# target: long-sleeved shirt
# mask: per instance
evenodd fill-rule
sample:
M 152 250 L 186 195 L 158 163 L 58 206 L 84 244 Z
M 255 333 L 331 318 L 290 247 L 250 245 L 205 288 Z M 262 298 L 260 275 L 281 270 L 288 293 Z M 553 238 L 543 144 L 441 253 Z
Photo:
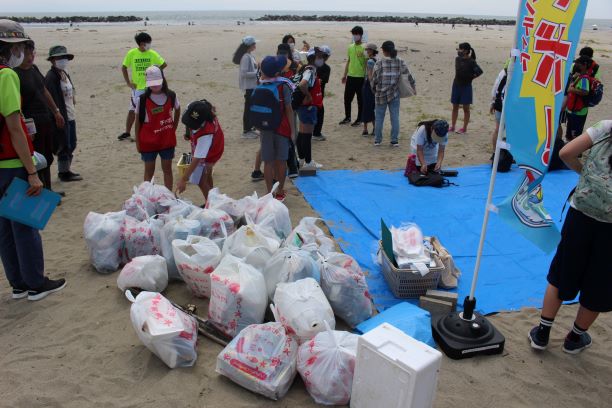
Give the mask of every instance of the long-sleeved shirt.
M 399 87 L 400 75 L 407 74 L 410 83 L 414 88 L 415 82 L 405 62 L 401 58 L 395 58 L 384 58 L 377 61 L 374 67 L 373 71 L 371 87 L 375 95 L 375 103 L 378 105 L 385 104 L 390 102 L 399 96 Z
M 254 89 L 257 85 L 257 67 L 255 59 L 250 53 L 245 53 L 242 57 L 240 62 L 239 77 L 239 86 L 241 90 L 246 91 L 244 90 Z

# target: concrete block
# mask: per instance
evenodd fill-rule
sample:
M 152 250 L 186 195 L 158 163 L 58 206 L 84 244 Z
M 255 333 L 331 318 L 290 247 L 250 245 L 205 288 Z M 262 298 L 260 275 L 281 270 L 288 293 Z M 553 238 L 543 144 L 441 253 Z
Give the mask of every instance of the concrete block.
M 458 294 L 453 292 L 442 291 L 436 290 L 428 290 L 425 295 L 427 297 L 449 302 L 453 304 L 453 311 L 456 310 L 456 305 L 458 301 Z
M 429 311 L 431 315 L 442 314 L 448 314 L 452 312 L 454 308 L 452 303 L 437 299 L 424 296 L 419 297 L 419 306 L 423 309 Z

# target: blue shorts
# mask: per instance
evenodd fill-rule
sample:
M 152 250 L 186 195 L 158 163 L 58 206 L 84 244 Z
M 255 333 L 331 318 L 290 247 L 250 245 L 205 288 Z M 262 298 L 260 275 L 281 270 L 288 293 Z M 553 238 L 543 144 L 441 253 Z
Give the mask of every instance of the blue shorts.
M 174 147 L 166 149 L 159 151 L 151 152 L 147 152 L 141 153 L 141 157 L 142 161 L 147 162 L 154 162 L 159 154 L 161 160 L 172 160 L 175 155 L 175 148 Z
M 302 124 L 309 125 L 316 125 L 317 121 L 317 116 L 318 110 L 316 106 L 302 106 L 298 108 L 297 112 L 299 120 Z
M 471 84 L 467 85 L 453 85 L 452 88 L 451 99 L 451 103 L 455 105 L 469 105 L 473 103 L 473 92 L 472 85 Z

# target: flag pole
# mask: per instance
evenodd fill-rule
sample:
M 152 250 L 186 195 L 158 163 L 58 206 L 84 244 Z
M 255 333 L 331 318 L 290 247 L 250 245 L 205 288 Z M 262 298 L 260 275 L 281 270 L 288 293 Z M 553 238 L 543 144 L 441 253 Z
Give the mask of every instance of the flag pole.
M 505 121 L 506 102 L 502 106 L 502 111 L 497 138 L 493 163 L 483 221 L 477 255 L 469 297 L 464 302 L 463 318 L 467 320 L 472 320 L 476 302 L 474 296 L 478 278 L 489 218 L 490 213 L 492 210 L 492 199 L 497 173 L 497 167 L 499 162 L 500 152 L 505 131 Z M 512 52 L 517 48 L 517 38 L 520 27 L 521 6 L 524 0 L 519 0 L 517 9 L 516 27 L 513 42 Z M 510 84 L 514 69 L 516 55 L 511 55 L 512 60 L 508 67 L 507 79 L 504 91 L 504 97 Z

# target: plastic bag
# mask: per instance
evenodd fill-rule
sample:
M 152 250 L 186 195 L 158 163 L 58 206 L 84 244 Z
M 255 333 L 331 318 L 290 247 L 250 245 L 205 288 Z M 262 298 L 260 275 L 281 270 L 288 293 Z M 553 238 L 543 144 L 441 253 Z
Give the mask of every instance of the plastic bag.
M 365 276 L 358 264 L 352 257 L 343 253 L 332 253 L 324 260 L 321 272 L 321 286 L 336 315 L 344 320 L 349 326 L 353 327 L 372 316 L 373 311 L 371 298 Z
M 278 283 L 274 298 L 274 305 L 272 308 L 276 321 L 281 322 L 290 334 L 296 334 L 300 343 L 311 339 L 318 333 L 325 330 L 325 321 L 331 328 L 335 328 L 335 321 L 333 311 L 320 286 L 313 278 L 305 278 L 295 282 L 285 283 Z
M 232 337 L 236 336 L 242 329 L 251 324 L 258 324 L 263 322 L 266 308 L 268 304 L 264 279 L 260 272 L 252 266 L 233 256 L 227 254 L 211 275 L 211 293 L 208 314 L 209 320 L 224 333 Z
M 90 260 L 95 269 L 101 273 L 108 273 L 115 272 L 119 267 L 122 261 L 123 242 L 121 234 L 122 225 L 126 216 L 125 210 L 120 212 L 112 212 L 104 214 L 100 214 L 93 212 L 89 212 L 84 223 L 84 238 L 89 251 Z
M 237 384 L 249 390 L 274 400 L 280 399 L 284 397 L 292 384 L 296 374 L 296 357 L 298 349 L 297 341 L 292 336 L 287 334 L 284 328 L 280 323 L 271 322 L 264 324 L 257 324 L 246 327 L 238 336 L 233 339 L 217 357 L 216 372 L 225 376 Z
M 151 203 L 155 206 L 155 214 L 161 214 L 168 211 L 168 206 L 164 205 L 166 201 L 175 199 L 175 195 L 165 187 L 166 186 L 155 184 L 153 179 L 151 182 L 146 181 L 134 188 L 134 192 L 143 196 Z
M 161 242 L 162 254 L 166 259 L 168 267 L 168 271 L 169 279 L 175 279 L 182 280 L 181 276 L 178 271 L 173 252 L 172 242 L 175 240 L 186 240 L 189 235 L 197 235 L 200 229 L 199 222 L 178 217 L 179 218 L 170 219 L 166 218 L 167 221 L 162 230 L 161 237 Z
M 297 368 L 309 393 L 317 404 L 332 405 L 347 405 L 350 401 L 357 350 L 358 335 L 343 331 L 327 330 L 318 334 L 312 339 L 298 347 Z
M 124 246 L 123 261 L 126 263 L 139 256 L 150 255 L 156 255 L 161 254 L 161 229 L 163 225 L 163 221 L 153 218 L 142 221 L 139 221 L 131 217 L 126 216 L 121 227 L 120 232 L 121 238 L 124 242 Z
M 205 297 L 210 298 L 211 284 L 210 274 L 212 273 L 219 263 L 221 255 L 221 251 L 217 245 L 211 240 L 205 237 L 193 236 L 188 236 L 186 240 L 176 240 L 172 241 L 172 248 L 175 262 L 180 275 L 193 295 L 197 297 Z
M 223 256 L 229 254 L 242 259 L 247 263 L 262 271 L 267 261 L 280 246 L 280 243 L 275 235 L 269 231 L 264 229 L 257 225 L 251 224 L 249 219 L 249 224 L 241 227 L 226 240 L 223 249 Z
M 277 236 L 282 242 L 292 231 L 291 221 L 288 208 L 273 196 L 280 183 L 276 183 L 270 193 L 258 199 L 255 208 L 249 209 L 246 213 L 253 221 L 255 224 L 264 226 L 273 230 Z
M 170 368 L 193 366 L 197 358 L 196 346 L 198 330 L 196 319 L 175 308 L 162 294 L 151 292 L 141 292 L 135 299 L 130 292 L 126 290 L 126 296 L 132 303 L 130 314 L 132 323 L 138 337 L 149 350 L 156 355 Z
M 146 220 L 150 217 L 155 215 L 155 211 L 156 209 L 154 204 L 150 202 L 147 198 L 139 194 L 133 194 L 132 197 L 125 201 L 123 207 L 127 215 L 132 217 L 140 221 Z
M 269 299 L 273 299 L 277 284 L 281 282 L 291 282 L 310 277 L 320 282 L 320 265 L 313 257 L 311 253 L 305 250 L 293 248 L 280 248 L 267 262 L 263 270 L 263 275 L 266 282 L 267 291 Z
M 306 245 L 316 245 L 319 251 L 324 255 L 335 250 L 334 240 L 325 235 L 322 229 L 317 226 L 316 223 L 320 219 L 312 217 L 304 217 L 296 227 L 290 234 L 285 241 L 284 246 L 291 247 L 300 248 Z
M 393 241 L 393 249 L 398 267 L 402 269 L 409 268 L 411 264 L 418 263 L 428 263 L 432 260 L 428 252 L 427 252 L 423 243 L 423 235 L 421 229 L 415 224 L 410 223 L 402 225 L 400 228 L 391 227 L 390 230 Z
M 165 259 L 158 255 L 147 255 L 134 258 L 133 260 L 124 266 L 117 279 L 117 285 L 122 292 L 129 288 L 138 288 L 147 291 L 156 292 L 160 292 L 166 289 L 168 282 L 168 273 Z
M 247 196 L 239 200 L 233 199 L 225 194 L 220 193 L 219 188 L 214 188 L 209 191 L 208 198 L 206 202 L 206 209 L 216 209 L 224 211 L 232 217 L 236 226 L 240 226 L 246 224 L 245 213 L 255 208 L 256 208 L 258 198 L 256 193 L 250 196 Z
M 195 206 L 191 203 L 183 200 L 177 199 L 172 200 L 163 200 L 159 204 L 167 208 L 167 212 L 163 215 L 169 219 L 177 218 L 179 217 L 186 218 L 196 209 L 200 208 Z
M 234 222 L 231 216 L 224 211 L 216 209 L 207 209 L 195 208 L 187 218 L 191 220 L 197 220 L 200 224 L 200 230 L 197 235 L 209 238 L 215 242 L 221 248 L 223 248 L 226 238 L 235 232 Z

